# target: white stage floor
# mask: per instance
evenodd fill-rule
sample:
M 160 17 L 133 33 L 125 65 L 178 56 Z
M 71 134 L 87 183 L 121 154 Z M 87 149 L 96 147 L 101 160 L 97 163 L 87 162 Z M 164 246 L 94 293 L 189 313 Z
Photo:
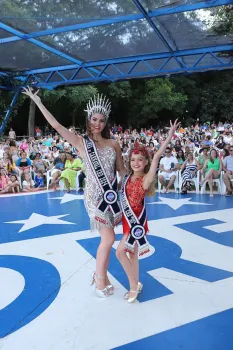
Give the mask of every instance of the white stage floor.
M 89 284 L 92 272 L 95 267 L 95 254 L 99 241 L 98 235 L 89 232 L 89 220 L 84 207 L 82 196 L 60 192 L 46 192 L 32 195 L 5 195 L 0 197 L 0 350 L 105 350 L 109 349 L 204 350 L 232 350 L 233 344 L 233 197 L 214 196 L 190 194 L 185 196 L 172 193 L 168 195 L 159 194 L 146 201 L 149 221 L 151 252 L 140 261 L 140 279 L 144 285 L 143 293 L 135 304 L 129 304 L 122 299 L 128 287 L 125 275 L 115 256 L 115 249 L 121 237 L 121 227 L 116 228 L 116 242 L 112 250 L 109 271 L 111 279 L 116 289 L 115 294 L 107 299 L 98 298 Z

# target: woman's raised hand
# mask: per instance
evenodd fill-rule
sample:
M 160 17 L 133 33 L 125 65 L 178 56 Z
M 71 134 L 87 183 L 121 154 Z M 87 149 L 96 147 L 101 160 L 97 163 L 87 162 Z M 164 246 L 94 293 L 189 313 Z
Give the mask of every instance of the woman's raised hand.
M 169 133 L 173 136 L 173 135 L 180 124 L 180 121 L 179 123 L 177 118 L 174 123 L 173 125 L 171 119 L 170 122 L 170 129 Z
M 41 100 L 39 96 L 38 95 L 39 90 L 38 90 L 34 93 L 32 88 L 29 86 L 26 87 L 28 88 L 23 88 L 23 89 L 22 93 L 30 97 L 36 104 L 40 102 Z

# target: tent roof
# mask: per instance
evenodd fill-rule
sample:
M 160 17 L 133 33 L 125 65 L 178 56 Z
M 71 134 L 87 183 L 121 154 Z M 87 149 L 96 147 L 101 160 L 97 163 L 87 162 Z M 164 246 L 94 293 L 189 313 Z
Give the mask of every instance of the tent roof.
M 90 83 L 100 81 L 113 81 L 141 77 L 148 77 L 201 71 L 233 68 L 233 33 L 223 34 L 217 34 L 216 27 L 219 21 L 216 9 L 220 6 L 229 8 L 233 0 L 209 0 L 205 1 L 179 0 L 78 0 L 44 0 L 38 3 L 31 0 L 3 0 L 0 18 L 0 75 L 13 77 L 17 79 L 27 79 L 27 83 L 36 85 L 43 88 L 54 88 L 60 85 Z

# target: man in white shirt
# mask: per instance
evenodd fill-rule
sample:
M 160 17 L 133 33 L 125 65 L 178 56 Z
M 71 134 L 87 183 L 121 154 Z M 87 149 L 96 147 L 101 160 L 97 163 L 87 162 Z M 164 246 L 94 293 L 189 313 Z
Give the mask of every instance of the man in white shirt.
M 226 136 L 224 138 L 224 142 L 227 144 L 231 144 L 232 140 L 232 137 L 230 132 L 227 132 Z
M 177 174 L 176 175 L 178 161 L 176 157 L 172 156 L 171 150 L 168 146 L 165 151 L 165 157 L 161 159 L 160 164 L 160 171 L 159 180 L 161 184 L 164 188 L 161 193 L 169 193 L 169 191 L 170 187 L 174 184 Z M 166 186 L 166 180 L 169 180 L 168 184 Z
M 11 128 L 9 132 L 9 137 L 10 139 L 14 139 L 15 140 L 16 139 L 16 135 L 15 131 Z

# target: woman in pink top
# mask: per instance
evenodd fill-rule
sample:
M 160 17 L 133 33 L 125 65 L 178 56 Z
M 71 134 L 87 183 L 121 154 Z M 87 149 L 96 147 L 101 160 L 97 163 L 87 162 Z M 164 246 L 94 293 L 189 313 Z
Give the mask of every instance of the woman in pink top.
M 20 149 L 26 152 L 27 152 L 28 148 L 28 144 L 26 139 L 24 140 L 23 141 L 20 145 Z

